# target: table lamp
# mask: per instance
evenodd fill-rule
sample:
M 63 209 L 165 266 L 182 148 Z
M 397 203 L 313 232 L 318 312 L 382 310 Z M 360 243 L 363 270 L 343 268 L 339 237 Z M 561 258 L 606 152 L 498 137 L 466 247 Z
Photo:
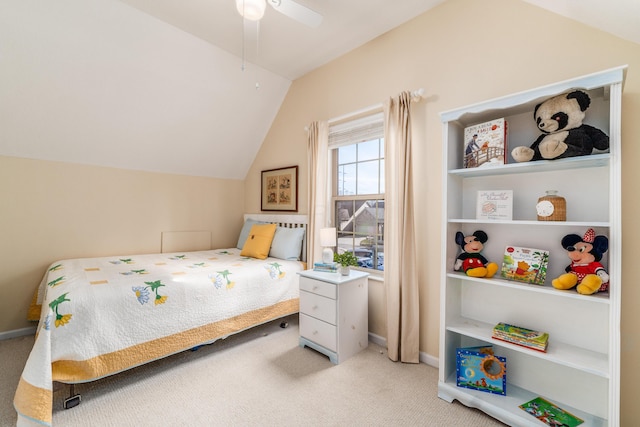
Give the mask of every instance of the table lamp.
M 336 228 L 321 228 L 320 231 L 319 242 L 320 240 L 320 246 L 324 248 L 322 254 L 322 263 L 329 264 L 333 262 L 333 250 L 332 248 L 336 246 Z

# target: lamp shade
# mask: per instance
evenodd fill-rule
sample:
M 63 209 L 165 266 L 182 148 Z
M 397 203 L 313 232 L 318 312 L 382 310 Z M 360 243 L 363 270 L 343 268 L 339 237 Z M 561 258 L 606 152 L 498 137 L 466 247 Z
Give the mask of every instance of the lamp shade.
M 324 247 L 322 254 L 322 262 L 326 264 L 333 262 L 333 252 L 332 247 L 336 246 L 336 228 L 321 228 L 320 231 L 319 240 L 320 246 Z
M 336 228 L 321 228 L 320 231 L 320 236 L 319 241 L 321 247 L 336 247 Z
M 256 21 L 260 20 L 264 15 L 266 7 L 266 0 L 236 0 L 236 5 L 237 9 L 241 16 L 249 20 Z

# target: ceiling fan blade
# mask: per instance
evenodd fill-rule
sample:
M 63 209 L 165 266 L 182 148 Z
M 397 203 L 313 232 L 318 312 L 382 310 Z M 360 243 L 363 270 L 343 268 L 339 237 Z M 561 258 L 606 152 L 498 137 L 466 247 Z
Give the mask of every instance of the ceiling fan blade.
M 323 16 L 316 12 L 292 0 L 266 0 L 274 9 L 283 14 L 308 26 L 315 28 L 319 26 L 322 21 Z

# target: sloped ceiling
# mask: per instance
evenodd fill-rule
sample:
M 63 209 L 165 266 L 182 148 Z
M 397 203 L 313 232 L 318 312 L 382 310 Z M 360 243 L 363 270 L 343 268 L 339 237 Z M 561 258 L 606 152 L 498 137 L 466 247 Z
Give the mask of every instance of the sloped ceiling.
M 324 16 L 321 26 L 312 29 L 268 8 L 259 26 L 244 22 L 235 9 L 234 0 L 60 0 L 52 3 L 39 0 L 7 0 L 0 3 L 0 89 L 0 155 L 64 161 L 179 174 L 243 180 L 293 80 L 448 0 L 350 0 L 346 1 L 296 0 Z M 523 0 L 640 44 L 640 0 Z
M 348 0 L 338 1 L 316 0 L 294 0 L 323 15 L 324 19 L 318 28 L 310 28 L 283 15 L 268 7 L 260 26 L 260 45 L 258 54 L 252 51 L 245 53 L 249 60 L 255 61 L 262 67 L 288 79 L 293 80 L 419 15 L 447 0 Z M 237 56 L 242 57 L 242 24 L 233 0 L 126 0 L 121 1 L 194 35 Z M 523 0 L 529 3 L 606 31 L 623 38 L 640 43 L 640 0 Z M 249 23 L 244 36 L 249 38 L 246 48 L 254 50 L 255 30 Z

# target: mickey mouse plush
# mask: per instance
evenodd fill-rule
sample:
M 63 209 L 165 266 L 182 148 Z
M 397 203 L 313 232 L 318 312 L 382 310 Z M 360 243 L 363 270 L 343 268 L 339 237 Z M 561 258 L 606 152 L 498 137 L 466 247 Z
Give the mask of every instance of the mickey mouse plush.
M 596 236 L 594 230 L 589 228 L 583 238 L 575 234 L 566 235 L 562 240 L 561 245 L 568 251 L 568 255 L 572 262 L 565 268 L 566 273 L 561 275 L 552 281 L 554 288 L 563 290 L 570 289 L 577 285 L 576 289 L 579 294 L 589 295 L 597 292 L 607 291 L 609 286 L 609 276 L 600 261 L 603 255 L 608 249 L 608 238 L 605 236 Z
M 515 161 L 523 162 L 547 159 L 557 159 L 591 154 L 594 148 L 600 150 L 605 150 L 609 148 L 609 137 L 601 130 L 581 122 L 585 117 L 585 113 L 591 102 L 589 95 L 583 91 L 577 90 L 572 92 L 550 98 L 535 107 L 534 116 L 538 129 L 543 132 L 530 147 L 520 146 L 513 149 L 511 154 Z
M 487 234 L 481 230 L 477 230 L 472 235 L 466 236 L 461 232 L 456 232 L 455 241 L 461 248 L 463 252 L 457 258 L 454 267 L 454 271 L 464 271 L 468 276 L 475 277 L 483 277 L 490 278 L 497 272 L 498 268 L 496 263 L 489 263 L 487 259 L 480 253 L 484 247 L 484 243 L 488 240 Z

